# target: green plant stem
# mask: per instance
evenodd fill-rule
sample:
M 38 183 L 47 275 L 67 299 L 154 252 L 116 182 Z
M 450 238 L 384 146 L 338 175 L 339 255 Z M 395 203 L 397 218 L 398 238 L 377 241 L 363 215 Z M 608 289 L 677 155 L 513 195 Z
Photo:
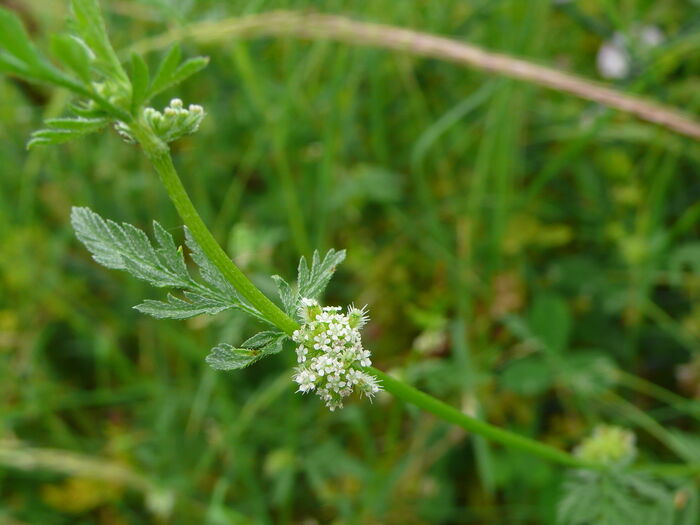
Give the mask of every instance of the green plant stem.
M 507 446 L 538 456 L 544 459 L 570 467 L 599 470 L 605 469 L 603 465 L 585 461 L 565 452 L 539 442 L 494 426 L 483 421 L 469 416 L 439 400 L 418 390 L 403 382 L 390 376 L 375 368 L 369 368 L 372 373 L 381 380 L 382 387 L 397 398 L 416 406 L 466 430 Z
M 220 246 L 204 223 L 188 195 L 175 169 L 168 146 L 157 137 L 146 125 L 136 122 L 131 122 L 130 127 L 159 176 L 168 194 L 183 222 L 187 227 L 198 244 L 211 261 L 231 283 L 240 294 L 267 319 L 289 335 L 298 328 L 298 324 L 281 310 L 260 291 L 242 272 Z

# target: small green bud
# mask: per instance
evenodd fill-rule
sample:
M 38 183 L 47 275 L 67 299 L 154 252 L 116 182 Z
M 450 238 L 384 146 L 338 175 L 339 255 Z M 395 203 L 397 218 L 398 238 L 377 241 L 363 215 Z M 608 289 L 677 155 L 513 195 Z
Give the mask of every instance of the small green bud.
M 176 98 L 171 101 L 169 106 L 164 109 L 162 113 L 151 107 L 144 108 L 142 115 L 144 121 L 159 138 L 165 142 L 171 142 L 185 135 L 194 133 L 198 130 L 201 123 L 206 114 L 201 106 L 197 105 L 190 105 L 186 110 L 183 106 L 182 100 Z M 116 128 L 119 134 L 128 142 L 134 142 L 134 137 L 128 125 L 122 122 L 118 122 Z
M 634 433 L 627 429 L 621 427 L 610 425 L 599 425 L 595 427 L 591 436 L 583 440 L 574 450 L 574 454 L 580 458 L 587 461 L 609 465 L 625 465 L 630 463 L 634 458 L 636 454 L 636 438 Z
M 369 319 L 367 309 L 367 305 L 362 308 L 357 308 L 351 305 L 348 311 L 348 317 L 349 323 L 351 328 L 356 329 L 360 329 L 365 326 Z

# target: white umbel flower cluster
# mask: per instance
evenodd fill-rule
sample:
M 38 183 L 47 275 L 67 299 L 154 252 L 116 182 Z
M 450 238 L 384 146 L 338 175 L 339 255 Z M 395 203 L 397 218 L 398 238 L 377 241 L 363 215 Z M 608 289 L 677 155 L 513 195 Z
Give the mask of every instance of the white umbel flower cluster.
M 175 140 L 185 135 L 194 133 L 198 130 L 206 114 L 201 106 L 192 104 L 185 108 L 181 99 L 171 99 L 169 106 L 166 107 L 162 113 L 149 106 L 143 110 L 143 118 L 160 139 L 167 143 Z M 120 135 L 129 142 L 133 142 L 134 138 L 128 125 L 122 122 L 117 122 L 116 128 Z
M 355 388 L 362 394 L 371 398 L 381 389 L 376 378 L 361 369 L 371 365 L 370 352 L 363 348 L 359 330 L 366 324 L 368 317 L 365 308 L 360 309 L 350 306 L 345 314 L 341 312 L 341 307 L 321 307 L 316 300 L 305 298 L 301 300 L 300 315 L 305 324 L 293 333 L 292 339 L 298 345 L 296 350 L 298 364 L 293 379 L 299 385 L 298 391 L 304 393 L 315 391 L 331 411 L 343 407 L 343 399 L 351 394 Z

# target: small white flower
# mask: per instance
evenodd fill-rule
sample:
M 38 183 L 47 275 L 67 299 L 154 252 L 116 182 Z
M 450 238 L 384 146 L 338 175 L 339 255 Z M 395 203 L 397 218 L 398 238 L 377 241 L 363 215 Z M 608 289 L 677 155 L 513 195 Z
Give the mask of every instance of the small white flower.
M 368 320 L 366 307 L 360 309 L 350 306 L 344 315 L 341 307 L 328 306 L 321 308 L 315 299 L 303 298 L 300 303 L 299 314 L 305 324 L 293 333 L 292 338 L 297 345 L 297 360 L 299 364 L 294 379 L 299 385 L 298 391 L 305 393 L 314 390 L 331 411 L 343 407 L 343 399 L 351 394 L 356 387 L 361 394 L 371 398 L 381 389 L 375 377 L 363 371 L 362 368 L 371 366 L 371 353 L 363 347 L 359 330 Z
M 611 39 L 603 43 L 599 49 L 597 56 L 597 65 L 600 75 L 605 78 L 614 79 L 626 78 L 632 70 L 632 57 L 642 56 L 647 53 L 653 48 L 662 44 L 665 38 L 663 33 L 658 27 L 649 25 L 644 26 L 634 25 L 624 33 L 616 32 Z
M 310 371 L 305 369 L 300 369 L 294 377 L 294 381 L 298 383 L 299 385 L 298 391 L 305 393 L 312 390 L 316 387 L 315 383 L 317 379 L 316 375 Z
M 630 58 L 625 48 L 613 40 L 612 42 L 607 42 L 600 47 L 597 57 L 597 64 L 599 72 L 603 78 L 616 79 L 624 78 L 629 74 L 630 68 Z

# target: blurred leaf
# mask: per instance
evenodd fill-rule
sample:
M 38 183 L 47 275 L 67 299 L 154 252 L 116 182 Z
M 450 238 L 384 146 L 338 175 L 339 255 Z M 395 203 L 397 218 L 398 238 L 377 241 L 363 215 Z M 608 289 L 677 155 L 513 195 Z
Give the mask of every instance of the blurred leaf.
M 565 494 L 559 505 L 558 512 L 558 519 L 561 525 L 593 525 L 604 524 L 615 525 L 620 524 L 669 525 L 674 523 L 673 497 L 669 489 L 658 481 L 640 474 L 633 474 L 610 472 L 584 471 L 578 470 L 569 474 L 565 486 Z
M 53 53 L 58 59 L 75 73 L 85 84 L 89 84 L 91 80 L 91 63 L 94 57 L 93 53 L 81 39 L 73 35 L 63 34 L 60 34 L 51 36 L 51 45 Z
M 696 275 L 700 276 L 700 243 L 693 242 L 687 243 L 675 249 L 669 257 L 668 262 L 669 279 L 670 283 L 676 286 L 681 286 L 683 283 L 683 275 L 684 271 L 689 271 Z
M 500 384 L 507 389 L 522 395 L 531 396 L 535 396 L 543 393 L 552 387 L 552 376 L 548 365 L 542 357 L 537 355 L 533 355 L 518 360 L 509 364 L 500 377 Z
M 562 361 L 561 380 L 566 386 L 576 391 L 583 396 L 591 396 L 596 395 L 614 386 L 616 365 L 609 357 L 600 352 L 590 351 L 592 352 L 581 352 L 565 356 Z
M 529 316 L 529 321 L 530 327 L 534 335 L 545 345 L 545 349 L 552 352 L 561 353 L 568 345 L 571 328 L 571 319 L 566 302 L 560 297 L 556 295 L 546 294 L 540 294 L 535 297 L 533 306 Z
M 100 118 L 91 119 L 81 118 L 59 118 L 44 121 L 49 128 L 35 131 L 32 135 L 26 147 L 29 149 L 39 145 L 52 145 L 66 142 L 100 130 L 109 124 L 109 120 Z
M 666 430 L 673 436 L 673 448 L 676 453 L 686 461 L 690 463 L 700 463 L 700 436 L 681 431 L 681 430 L 671 428 Z
M 131 61 L 131 76 L 132 92 L 131 107 L 132 113 L 135 113 L 143 104 L 148 98 L 149 78 L 149 72 L 148 67 L 143 58 L 137 54 L 132 54 Z
M 337 181 L 330 190 L 329 201 L 329 210 L 336 211 L 346 208 L 356 210 L 366 203 L 390 204 L 398 202 L 401 198 L 404 175 L 377 166 L 367 165 L 361 165 L 343 174 Z
M 80 36 L 94 53 L 96 58 L 95 65 L 106 77 L 122 85 L 128 85 L 128 78 L 108 38 L 106 27 L 101 11 L 98 0 L 71 0 L 75 22 L 75 26 Z
M 150 90 L 151 96 L 154 96 L 166 88 L 162 86 L 167 86 L 168 79 L 170 79 L 179 65 L 181 57 L 181 50 L 178 45 L 174 45 L 168 52 L 161 61 L 152 82 Z
M 159 66 L 149 90 L 148 98 L 155 96 L 163 91 L 180 83 L 190 76 L 205 68 L 210 60 L 206 57 L 194 57 L 180 64 L 180 50 L 178 46 L 174 46 L 168 53 Z
M 31 41 L 23 25 L 15 13 L 0 7 L 0 70 L 36 81 L 51 82 L 70 88 L 73 82 L 52 65 L 40 54 Z
M 681 493 L 686 495 L 686 500 L 681 508 L 681 520 L 679 521 L 679 525 L 697 525 L 698 516 L 700 516 L 700 492 L 696 486 L 692 484 L 689 484 L 681 489 Z
M 307 263 L 305 257 L 301 257 L 298 267 L 298 292 L 300 297 L 307 298 L 318 299 L 324 291 L 335 271 L 337 266 L 345 259 L 346 254 L 345 250 L 338 251 L 330 249 L 321 261 L 318 251 L 314 251 L 312 259 L 312 264 L 310 268 Z
M 503 316 L 502 321 L 512 335 L 527 343 L 540 349 L 541 344 L 536 335 L 532 331 L 530 324 L 520 316 L 511 314 Z
M 4 8 L 0 8 L 0 48 L 14 57 L 20 62 L 26 65 L 29 70 L 34 70 L 39 71 L 43 69 L 45 62 L 43 58 L 35 48 L 21 22 L 15 13 Z

